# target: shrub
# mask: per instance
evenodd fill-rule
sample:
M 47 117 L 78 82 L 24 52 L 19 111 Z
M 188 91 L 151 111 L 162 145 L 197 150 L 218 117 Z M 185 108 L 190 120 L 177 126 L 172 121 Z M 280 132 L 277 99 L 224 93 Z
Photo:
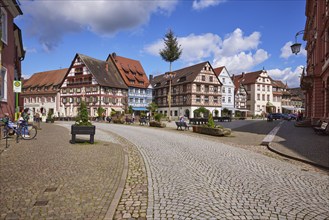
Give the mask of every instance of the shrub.
M 123 124 L 126 122 L 120 118 L 115 119 L 111 120 L 114 122 L 112 123 L 119 124 Z
M 220 110 L 215 109 L 215 111 L 214 112 L 216 117 L 218 117 L 219 111 Z
M 88 126 L 93 124 L 89 121 L 88 109 L 87 111 L 86 103 L 83 100 L 80 105 L 80 108 L 78 114 L 76 118 L 75 124 L 79 126 Z
M 47 119 L 50 120 L 54 119 L 53 118 L 52 115 L 52 111 L 49 110 L 47 115 Z
M 165 125 L 167 124 L 156 121 L 150 121 L 149 123 L 150 127 L 159 127 L 163 128 L 167 126 Z
M 156 113 L 158 114 L 155 114 L 154 119 L 155 117 L 155 121 L 160 122 L 162 117 L 164 116 L 160 113 Z
M 207 127 L 214 128 L 216 127 L 215 123 L 211 114 L 210 114 L 208 118 L 208 120 Z

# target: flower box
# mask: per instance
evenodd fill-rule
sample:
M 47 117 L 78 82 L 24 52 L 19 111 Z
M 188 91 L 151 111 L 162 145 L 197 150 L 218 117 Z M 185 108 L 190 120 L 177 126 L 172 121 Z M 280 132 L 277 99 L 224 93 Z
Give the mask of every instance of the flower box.
M 76 140 L 76 135 L 90 135 L 90 137 L 89 141 L 92 145 L 94 142 L 94 138 L 96 126 L 92 125 L 86 126 L 80 126 L 73 124 L 71 127 L 71 136 L 72 134 L 71 143 L 74 144 L 75 144 Z
M 198 133 L 210 135 L 215 136 L 229 136 L 231 133 L 231 129 L 225 128 L 213 128 L 201 126 L 193 126 L 193 132 Z

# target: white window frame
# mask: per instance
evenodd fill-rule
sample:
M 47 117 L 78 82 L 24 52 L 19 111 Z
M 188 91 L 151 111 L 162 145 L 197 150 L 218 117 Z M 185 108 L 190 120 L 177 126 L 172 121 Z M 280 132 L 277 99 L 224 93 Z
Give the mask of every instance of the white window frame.
M 0 81 L 1 86 L 0 97 L 0 101 L 7 102 L 8 84 L 8 80 L 7 82 L 8 77 L 8 73 L 6 68 L 4 67 L 2 67 L 1 70 L 1 83 Z
M 8 17 L 7 13 L 5 9 L 1 8 L 1 29 L 2 33 L 1 36 L 1 40 L 6 44 L 8 44 Z

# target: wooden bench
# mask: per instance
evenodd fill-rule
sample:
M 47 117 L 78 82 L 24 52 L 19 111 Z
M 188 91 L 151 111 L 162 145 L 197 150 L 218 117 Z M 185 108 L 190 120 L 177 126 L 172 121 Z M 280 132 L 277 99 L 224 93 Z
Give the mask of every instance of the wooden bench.
M 130 118 L 126 118 L 125 121 L 126 124 L 130 124 L 134 123 L 134 120 Z
M 329 123 L 325 121 L 324 120 L 321 124 L 321 126 L 319 126 L 313 127 L 314 131 L 318 134 L 327 134 L 325 133 L 329 134 Z
M 190 126 L 187 126 L 189 125 L 185 122 L 175 122 L 177 127 L 177 130 L 180 128 L 182 131 L 184 126 L 185 130 L 187 129 L 188 131 Z

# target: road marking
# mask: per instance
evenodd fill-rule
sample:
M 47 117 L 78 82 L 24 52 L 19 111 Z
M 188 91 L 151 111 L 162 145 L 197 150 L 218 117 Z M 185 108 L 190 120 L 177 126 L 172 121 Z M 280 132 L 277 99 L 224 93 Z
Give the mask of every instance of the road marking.
M 272 141 L 277 133 L 281 126 L 284 122 L 285 121 L 281 121 L 275 128 L 271 130 L 268 134 L 263 140 L 261 144 L 262 145 L 268 146 L 271 141 L 272 143 Z

